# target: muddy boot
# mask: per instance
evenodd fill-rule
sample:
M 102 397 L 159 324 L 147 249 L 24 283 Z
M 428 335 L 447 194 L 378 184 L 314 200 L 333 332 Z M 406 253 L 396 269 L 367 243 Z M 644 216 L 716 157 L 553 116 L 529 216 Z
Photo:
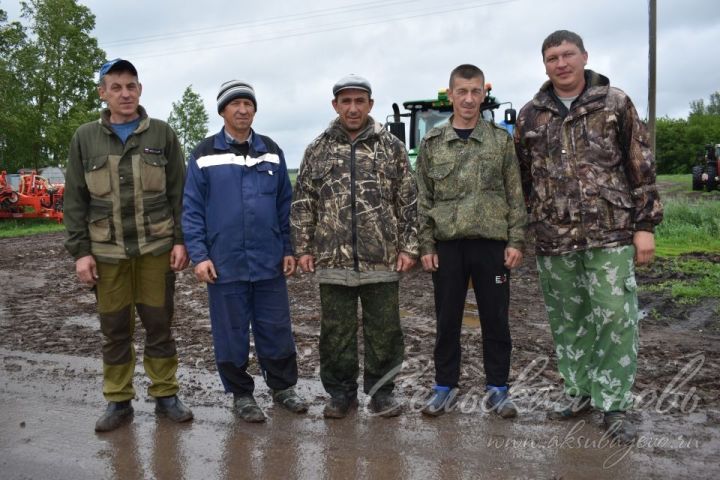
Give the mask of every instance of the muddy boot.
M 185 422 L 193 419 L 193 414 L 191 410 L 183 404 L 177 396 L 173 395 L 174 396 L 162 397 L 157 397 L 156 400 L 155 413 L 159 416 L 164 416 L 177 423 Z
M 431 416 L 439 416 L 449 411 L 455 405 L 458 389 L 445 386 L 435 386 L 433 389 L 433 395 L 425 406 L 421 411 L 423 414 Z
M 400 415 L 402 408 L 401 404 L 396 400 L 392 392 L 378 392 L 371 398 L 370 405 L 370 410 L 375 414 L 387 418 L 394 417 Z
M 581 396 L 577 397 L 572 397 L 571 403 L 560 405 L 554 410 L 547 415 L 548 419 L 553 420 L 569 420 L 584 415 L 592 410 L 591 402 L 591 398 L 587 396 Z
M 266 417 L 261 408 L 257 404 L 252 394 L 249 393 L 245 394 L 234 394 L 233 408 L 234 412 L 243 420 L 250 423 L 261 423 L 266 421 Z
M 116 429 L 125 423 L 132 421 L 134 411 L 130 400 L 126 401 L 118 402 L 108 402 L 108 403 L 105 413 L 96 421 L 95 428 L 95 432 L 108 432 Z
M 634 442 L 637 436 L 637 430 L 636 428 L 627 417 L 626 413 L 622 411 L 611 411 L 604 413 L 603 423 L 607 430 L 615 440 L 622 444 L 630 444 Z
M 305 413 L 308 409 L 308 404 L 296 393 L 292 387 L 282 390 L 273 390 L 272 396 L 275 403 L 278 404 L 287 410 L 294 413 Z
M 501 387 L 489 385 L 486 388 L 487 396 L 486 394 L 485 405 L 488 410 L 496 413 L 503 418 L 513 418 L 517 416 L 518 412 L 516 407 L 510 398 L 508 388 L 506 385 Z
M 327 402 L 324 408 L 323 414 L 325 418 L 334 418 L 338 419 L 346 417 L 349 412 L 352 408 L 358 408 L 357 394 L 351 394 L 349 395 L 340 395 L 332 396 Z

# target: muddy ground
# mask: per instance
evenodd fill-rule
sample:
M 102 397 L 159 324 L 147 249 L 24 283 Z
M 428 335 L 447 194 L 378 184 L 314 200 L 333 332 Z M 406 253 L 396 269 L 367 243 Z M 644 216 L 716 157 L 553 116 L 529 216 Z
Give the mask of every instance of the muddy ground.
M 713 478 L 718 471 L 717 461 L 707 466 L 719 446 L 720 395 L 720 320 L 718 316 L 718 299 L 709 299 L 692 306 L 677 303 L 667 294 L 640 294 L 640 305 L 646 314 L 641 322 L 639 365 L 635 391 L 638 408 L 633 415 L 640 425 L 640 433 L 678 441 L 691 440 L 693 447 L 684 449 L 652 447 L 633 459 L 648 468 L 635 478 L 662 477 L 665 471 L 674 477 Z M 74 263 L 62 248 L 63 234 L 49 234 L 17 239 L 0 239 L 0 379 L 5 380 L 4 392 L 19 403 L 18 410 L 28 403 L 8 386 L 18 378 L 30 383 L 60 374 L 58 393 L 74 389 L 74 382 L 85 382 L 92 405 L 83 412 L 88 431 L 102 401 L 100 393 L 101 371 L 66 367 L 43 373 L 32 370 L 34 354 L 56 354 L 77 357 L 99 365 L 101 340 L 93 294 L 75 280 Z M 530 255 L 512 276 L 511 327 L 514 346 L 511 379 L 528 430 L 537 437 L 557 427 L 544 420 L 547 403 L 562 388 L 555 368 L 552 342 L 537 281 L 534 256 Z M 181 375 L 183 397 L 194 409 L 225 409 L 215 371 L 205 288 L 196 282 L 190 268 L 177 277 L 175 330 L 181 367 L 192 374 Z M 399 391 L 407 401 L 421 397 L 433 382 L 432 353 L 434 338 L 434 308 L 430 276 L 416 269 L 401 280 L 401 318 L 406 337 L 406 361 L 400 374 Z M 297 345 L 300 374 L 311 402 L 316 421 L 322 423 L 320 412 L 324 396 L 318 384 L 318 358 L 319 306 L 318 289 L 311 275 L 297 275 L 289 280 L 291 310 Z M 464 324 L 462 389 L 469 397 L 481 391 L 484 384 L 480 328 L 474 311 L 473 296 L 469 293 Z M 642 286 L 678 276 L 661 260 L 638 272 L 638 282 Z M 410 437 L 424 428 L 419 415 L 409 407 L 407 415 L 416 416 L 402 433 Z M 559 472 L 576 472 L 577 458 L 570 455 Z M 136 374 L 139 399 L 145 398 L 146 380 Z M 601 436 L 600 417 L 596 413 L 590 435 Z M 140 326 L 135 342 L 141 359 L 143 334 Z M 719 255 L 701 257 L 710 262 L 720 262 Z M 267 392 L 261 390 L 261 402 L 269 403 Z M 358 476 L 353 463 L 345 473 Z M 358 445 L 356 455 L 363 455 L 365 446 Z M 462 426 L 450 424 L 447 434 Z M 537 464 L 537 458 L 528 458 L 528 465 Z M 221 428 L 214 425 L 207 437 Z M 52 401 L 53 392 L 43 394 Z M 610 478 L 616 474 L 600 470 Z M 0 437 L 0 458 L 4 442 Z M 458 479 L 468 473 L 461 469 Z
M 94 294 L 76 281 L 73 262 L 62 248 L 62 234 L 49 234 L 17 239 L 0 239 L 0 269 L 3 273 L 0 346 L 11 350 L 74 355 L 101 358 L 101 337 L 95 312 Z M 719 299 L 706 299 L 695 305 L 680 304 L 666 294 L 640 293 L 640 306 L 646 314 L 641 323 L 637 392 L 647 396 L 661 393 L 693 358 L 703 366 L 687 383 L 683 394 L 692 390 L 700 408 L 717 410 L 720 405 L 720 378 L 717 374 L 720 361 L 720 321 L 717 312 Z M 510 317 L 513 345 L 511 380 L 515 380 L 521 372 L 534 361 L 549 360 L 536 381 L 543 380 L 545 387 L 557 387 L 559 380 L 554 368 L 553 346 L 538 285 L 534 256 L 528 255 L 520 268 L 513 273 Z M 401 317 L 406 339 L 406 361 L 402 374 L 406 384 L 430 386 L 433 380 L 432 353 L 434 338 L 434 304 L 430 276 L 417 268 L 401 279 Z M 177 276 L 175 332 L 180 364 L 215 371 L 205 288 L 196 281 L 189 267 Z M 317 286 L 310 275 L 296 275 L 289 280 L 291 311 L 297 345 L 300 376 L 306 378 L 318 378 L 319 299 Z M 483 387 L 481 334 L 474 308 L 474 296 L 469 292 L 462 340 L 463 356 L 462 387 L 466 390 Z M 664 268 L 665 262 L 661 260 L 637 272 L 640 287 L 682 275 Z M 701 257 L 710 262 L 720 262 L 720 254 Z M 138 354 L 142 352 L 142 335 L 136 335 Z M 257 374 L 257 366 L 252 362 L 252 371 Z

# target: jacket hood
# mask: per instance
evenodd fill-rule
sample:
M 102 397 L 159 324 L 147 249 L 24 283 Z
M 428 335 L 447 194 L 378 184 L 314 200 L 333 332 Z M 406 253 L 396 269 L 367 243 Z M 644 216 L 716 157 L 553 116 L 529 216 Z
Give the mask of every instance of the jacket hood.
M 578 97 L 578 101 L 584 103 L 607 95 L 610 85 L 609 78 L 590 69 L 586 69 L 584 74 L 585 78 L 585 87 Z M 554 91 L 551 80 L 547 80 L 541 87 L 539 91 L 533 98 L 533 104 L 537 107 L 543 107 L 557 110 L 556 104 L 557 100 L 557 96 Z
M 335 118 L 330 124 L 325 133 L 334 139 L 340 141 L 354 143 L 350 139 L 348 132 L 343 126 L 339 118 Z M 355 139 L 354 142 L 364 140 L 375 135 L 379 135 L 383 129 L 382 125 L 374 120 L 371 116 L 368 116 L 366 126 Z

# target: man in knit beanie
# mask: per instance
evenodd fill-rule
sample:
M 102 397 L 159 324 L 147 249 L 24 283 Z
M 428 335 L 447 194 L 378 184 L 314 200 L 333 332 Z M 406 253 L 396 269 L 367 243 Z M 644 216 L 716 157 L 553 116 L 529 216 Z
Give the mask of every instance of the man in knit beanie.
M 295 413 L 305 413 L 309 406 L 293 391 L 297 378 L 296 350 L 291 329 L 287 288 L 285 276 L 294 274 L 296 263 L 290 241 L 289 215 L 292 193 L 283 152 L 271 138 L 255 133 L 251 127 L 257 108 L 254 88 L 249 84 L 235 79 L 222 84 L 217 97 L 218 113 L 224 118 L 224 126 L 219 133 L 207 138 L 196 147 L 189 159 L 182 220 L 187 248 L 198 280 L 207 283 L 215 354 L 219 375 L 226 391 L 234 395 L 233 407 L 238 416 L 247 422 L 264 422 L 266 417 L 253 397 L 254 379 L 247 372 L 250 343 L 249 332 L 252 327 L 258 363 L 276 404 Z

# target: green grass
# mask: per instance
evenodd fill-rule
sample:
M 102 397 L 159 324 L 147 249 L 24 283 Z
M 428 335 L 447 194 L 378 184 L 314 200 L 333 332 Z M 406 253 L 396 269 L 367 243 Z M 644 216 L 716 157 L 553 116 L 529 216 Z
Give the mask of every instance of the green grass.
M 656 229 L 656 248 L 658 256 L 674 256 L 694 252 L 720 253 L 720 202 L 712 201 L 696 201 L 668 198 L 664 203 L 664 220 Z
M 673 259 L 668 266 L 671 271 L 682 272 L 688 279 L 675 279 L 644 287 L 644 290 L 651 292 L 661 292 L 669 290 L 671 294 L 679 303 L 690 304 L 696 303 L 700 298 L 720 298 L 720 264 L 713 263 L 707 260 L 684 259 Z
M 0 219 L 0 238 L 20 237 L 37 234 L 56 232 L 64 230 L 64 226 L 52 220 L 40 219 Z

